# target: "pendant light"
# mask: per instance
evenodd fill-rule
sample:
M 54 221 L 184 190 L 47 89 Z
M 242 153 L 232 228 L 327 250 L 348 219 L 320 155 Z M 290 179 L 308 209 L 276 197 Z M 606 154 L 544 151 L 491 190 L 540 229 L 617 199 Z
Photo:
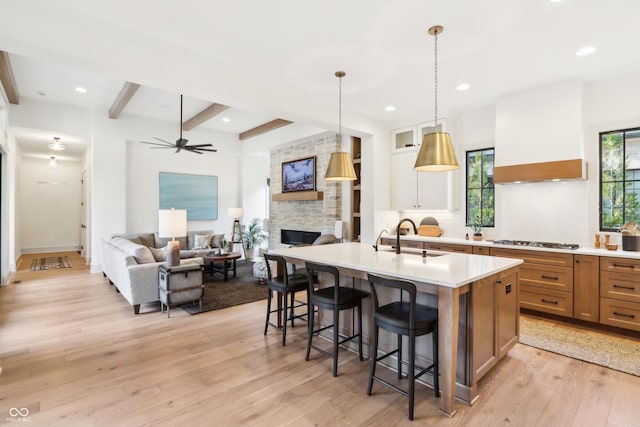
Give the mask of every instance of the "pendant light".
M 443 26 L 432 26 L 427 32 L 435 37 L 435 117 L 434 123 L 435 132 L 425 135 L 422 142 L 414 167 L 415 171 L 426 172 L 433 172 L 454 170 L 459 168 L 455 153 L 451 142 L 449 133 L 437 131 L 438 122 L 438 100 L 437 96 L 438 82 L 437 43 L 437 37 L 443 30 Z
M 325 176 L 325 180 L 332 181 L 352 181 L 357 179 L 354 167 L 349 154 L 346 152 L 341 151 L 342 141 L 342 126 L 341 122 L 342 118 L 342 92 L 341 88 L 342 78 L 347 74 L 343 71 L 335 71 L 335 76 L 339 78 L 339 127 L 337 137 L 337 144 L 340 151 L 335 152 L 331 154 L 329 162 Z

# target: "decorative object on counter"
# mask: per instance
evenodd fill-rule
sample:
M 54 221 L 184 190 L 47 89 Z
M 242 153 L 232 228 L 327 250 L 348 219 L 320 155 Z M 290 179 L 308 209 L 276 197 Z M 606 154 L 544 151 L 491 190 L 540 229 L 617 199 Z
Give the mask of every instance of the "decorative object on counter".
M 357 178 L 353 164 L 348 153 L 342 151 L 332 152 L 331 155 L 325 176 L 325 180 L 334 181 L 355 181 Z M 335 76 L 339 78 L 339 118 L 337 138 L 337 146 L 341 151 L 342 141 L 342 78 L 347 74 L 343 71 L 336 71 Z
M 410 227 L 407 225 L 403 225 L 399 227 L 397 233 L 400 235 L 408 235 L 410 231 Z
M 470 227 L 474 230 L 473 239 L 475 241 L 481 241 L 483 237 L 482 234 L 482 222 L 478 216 L 476 219 L 469 223 Z
M 622 237 L 622 250 L 625 251 L 640 251 L 640 236 L 632 235 L 626 235 L 624 234 L 620 237 Z
M 467 232 L 465 235 L 465 240 L 469 240 L 469 235 Z
M 445 232 L 439 226 L 438 222 L 435 218 L 431 217 L 426 217 L 421 220 L 420 225 L 418 229 L 418 233 L 420 236 L 433 237 L 440 237 Z
M 599 248 L 601 247 L 600 240 L 600 236 L 599 234 L 595 234 L 595 241 L 594 246 L 595 248 Z
M 454 170 L 459 168 L 456 156 L 451 141 L 449 133 L 437 131 L 438 127 L 438 53 L 437 46 L 438 34 L 443 33 L 443 27 L 439 25 L 429 28 L 428 33 L 435 37 L 435 48 L 434 75 L 435 79 L 434 90 L 435 114 L 434 127 L 435 131 L 424 136 L 419 152 L 414 165 L 414 170 L 422 172 L 434 172 Z
M 616 244 L 607 244 L 606 247 L 606 249 L 612 251 L 616 251 L 618 249 L 618 245 Z
M 604 236 L 605 238 L 604 247 L 608 247 L 610 244 L 610 236 L 609 234 L 605 234 Z

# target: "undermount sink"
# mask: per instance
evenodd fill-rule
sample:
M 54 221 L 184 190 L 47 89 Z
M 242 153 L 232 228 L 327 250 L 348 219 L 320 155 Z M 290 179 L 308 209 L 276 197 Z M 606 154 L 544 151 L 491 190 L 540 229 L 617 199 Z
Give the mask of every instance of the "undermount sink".
M 406 248 L 402 248 L 401 250 L 401 254 L 407 254 L 411 255 L 422 256 L 423 254 L 422 250 L 416 249 Z M 426 251 L 426 256 L 429 257 L 437 257 L 445 255 L 445 253 L 442 253 L 430 251 Z M 393 247 L 389 248 L 384 248 L 378 250 L 381 252 L 391 252 L 395 253 L 395 249 L 396 248 Z

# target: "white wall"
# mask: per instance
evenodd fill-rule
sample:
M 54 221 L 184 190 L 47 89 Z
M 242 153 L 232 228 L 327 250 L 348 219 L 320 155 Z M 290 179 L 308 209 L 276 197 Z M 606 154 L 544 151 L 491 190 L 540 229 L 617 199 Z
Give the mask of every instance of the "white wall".
M 53 167 L 48 165 L 46 160 L 23 157 L 20 164 L 20 180 L 18 204 L 21 215 L 20 227 L 21 243 L 21 253 L 32 253 L 66 251 L 72 251 L 77 249 L 80 242 L 80 214 L 81 190 L 80 179 L 82 167 L 80 162 L 67 162 L 59 161 L 57 166 Z

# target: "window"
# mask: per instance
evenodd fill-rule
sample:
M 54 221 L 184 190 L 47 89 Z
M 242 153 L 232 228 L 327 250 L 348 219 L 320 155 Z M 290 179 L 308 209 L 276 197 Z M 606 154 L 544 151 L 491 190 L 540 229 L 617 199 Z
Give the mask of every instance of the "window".
M 493 176 L 494 158 L 494 148 L 485 149 L 466 152 L 466 225 L 470 227 L 479 222 L 481 227 L 493 227 L 495 218 L 495 204 Z
M 640 128 L 630 129 L 600 133 L 600 231 L 618 231 L 619 227 L 630 221 L 640 223 Z

